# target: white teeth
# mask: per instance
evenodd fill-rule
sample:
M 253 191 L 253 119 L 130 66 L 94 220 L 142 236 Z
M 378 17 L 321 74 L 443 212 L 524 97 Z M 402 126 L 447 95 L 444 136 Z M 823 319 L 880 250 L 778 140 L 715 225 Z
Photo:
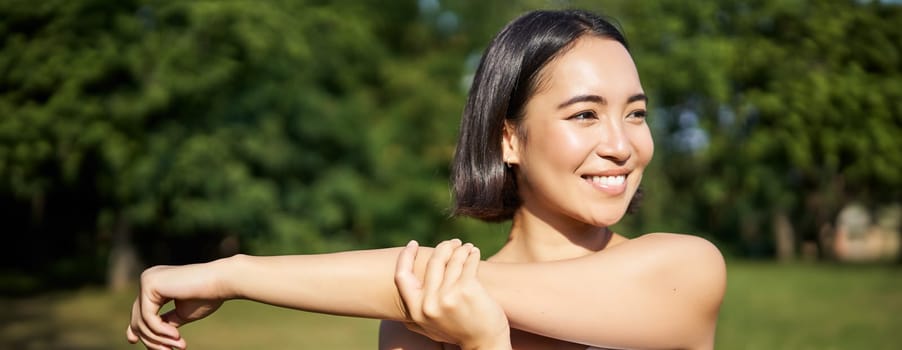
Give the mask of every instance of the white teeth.
M 597 185 L 606 186 L 615 186 L 623 184 L 625 180 L 626 176 L 624 175 L 619 175 L 615 176 L 591 176 L 591 181 Z

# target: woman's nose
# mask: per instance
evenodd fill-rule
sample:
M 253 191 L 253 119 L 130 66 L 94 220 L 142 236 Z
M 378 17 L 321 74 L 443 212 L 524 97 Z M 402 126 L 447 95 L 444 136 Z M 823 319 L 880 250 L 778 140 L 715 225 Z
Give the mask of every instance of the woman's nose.
M 598 156 L 612 161 L 619 164 L 626 162 L 630 157 L 632 152 L 630 147 L 629 138 L 621 124 L 615 121 L 611 121 L 601 126 L 600 138 L 596 147 L 596 152 Z

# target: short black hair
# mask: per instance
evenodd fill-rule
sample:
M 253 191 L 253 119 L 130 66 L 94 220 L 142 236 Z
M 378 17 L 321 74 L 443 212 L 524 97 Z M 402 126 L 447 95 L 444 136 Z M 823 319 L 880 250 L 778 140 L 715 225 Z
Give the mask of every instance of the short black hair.
M 461 121 L 457 145 L 452 164 L 451 181 L 454 200 L 453 214 L 472 217 L 491 222 L 509 220 L 522 202 L 518 194 L 514 171 L 504 165 L 501 139 L 506 122 L 519 127 L 522 120 L 526 103 L 536 93 L 542 69 L 552 60 L 571 48 L 577 39 L 589 35 L 616 40 L 628 49 L 627 41 L 619 29 L 603 17 L 583 10 L 540 10 L 527 13 L 508 23 L 493 39 L 483 55 L 473 80 Z

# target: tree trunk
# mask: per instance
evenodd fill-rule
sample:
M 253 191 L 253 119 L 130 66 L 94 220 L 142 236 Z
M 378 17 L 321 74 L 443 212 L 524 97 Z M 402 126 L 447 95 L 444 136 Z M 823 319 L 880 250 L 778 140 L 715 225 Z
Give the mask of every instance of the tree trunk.
M 778 260 L 783 261 L 792 261 L 795 257 L 795 241 L 796 239 L 793 227 L 785 212 L 781 211 L 778 211 L 773 214 L 773 227 L 775 238 L 776 251 Z
M 107 286 L 109 290 L 115 292 L 122 291 L 128 288 L 136 279 L 140 265 L 136 250 L 132 242 L 131 235 L 131 231 L 127 221 L 118 213 L 111 233 L 112 237 L 111 242 L 111 246 L 107 270 Z

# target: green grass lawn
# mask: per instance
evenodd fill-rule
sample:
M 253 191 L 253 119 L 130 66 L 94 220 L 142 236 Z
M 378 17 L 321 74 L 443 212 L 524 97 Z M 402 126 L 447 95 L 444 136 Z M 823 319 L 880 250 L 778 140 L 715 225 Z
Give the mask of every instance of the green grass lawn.
M 722 308 L 718 330 L 717 349 L 818 349 L 822 350 L 837 349 L 902 349 L 902 270 L 898 267 L 798 264 L 784 265 L 776 264 L 730 263 L 728 267 L 728 292 Z
M 728 264 L 729 286 L 718 329 L 718 349 L 902 349 L 902 269 L 897 267 L 788 264 L 732 262 Z M 0 300 L 0 349 L 138 349 L 143 347 L 128 345 L 123 338 L 133 295 L 129 293 L 114 295 L 98 290 L 50 294 L 30 298 Z M 209 319 L 183 327 L 184 335 L 192 349 L 375 349 L 377 321 L 318 315 L 293 311 L 242 301 L 229 302 Z

